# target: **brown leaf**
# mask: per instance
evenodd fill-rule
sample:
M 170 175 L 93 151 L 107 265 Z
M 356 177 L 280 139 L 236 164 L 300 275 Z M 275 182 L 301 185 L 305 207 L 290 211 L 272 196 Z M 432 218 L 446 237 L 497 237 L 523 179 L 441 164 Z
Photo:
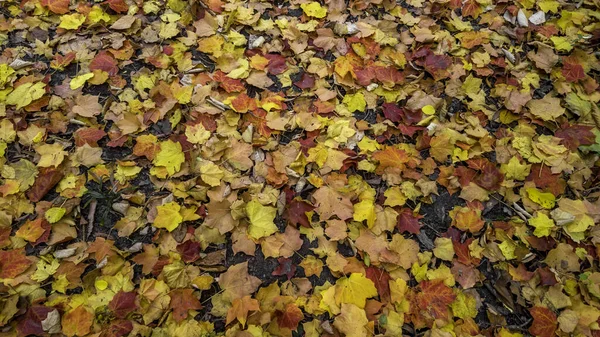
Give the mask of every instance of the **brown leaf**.
M 189 288 L 187 289 L 177 289 L 173 290 L 168 294 L 171 298 L 170 307 L 173 311 L 173 318 L 176 322 L 180 322 L 184 320 L 188 317 L 188 310 L 198 310 L 202 308 L 202 306 L 199 300 L 194 294 L 194 289 Z
M 557 318 L 556 314 L 547 308 L 537 306 L 529 309 L 534 321 L 528 331 L 533 335 L 539 337 L 553 337 L 555 333 L 557 326 Z

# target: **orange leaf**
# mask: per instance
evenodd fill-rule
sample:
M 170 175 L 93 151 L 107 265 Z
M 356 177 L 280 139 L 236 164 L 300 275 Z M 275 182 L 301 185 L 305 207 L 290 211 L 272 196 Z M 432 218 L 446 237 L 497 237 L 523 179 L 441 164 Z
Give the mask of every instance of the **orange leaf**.
M 106 2 L 112 10 L 118 13 L 123 13 L 128 11 L 129 7 L 124 1 L 125 0 L 107 0 Z
M 56 14 L 65 14 L 70 11 L 69 10 L 69 5 L 70 1 L 68 0 L 42 0 L 41 2 L 42 6 L 43 6 L 47 7 L 50 11 Z
M 10 279 L 15 277 L 26 271 L 33 262 L 27 259 L 24 248 L 19 249 L 15 249 L 6 251 L 0 251 L 0 278 Z
M 293 303 L 288 303 L 285 308 L 285 311 L 278 313 L 282 314 L 276 319 L 280 327 L 288 328 L 292 330 L 296 330 L 300 321 L 304 318 L 302 311 Z
M 188 288 L 190 289 L 176 289 L 170 292 L 169 295 L 171 297 L 170 308 L 173 309 L 173 318 L 176 322 L 180 322 L 186 319 L 188 315 L 188 310 L 197 310 L 202 308 L 202 306 L 198 299 L 193 293 L 194 289 Z
M 556 330 L 557 324 L 557 318 L 556 314 L 547 308 L 543 307 L 536 307 L 529 309 L 531 314 L 533 318 L 533 323 L 529 329 L 529 331 L 532 335 L 542 337 L 550 337 L 554 336 Z
M 389 167 L 403 168 L 405 163 L 409 162 L 409 157 L 407 153 L 403 150 L 398 149 L 394 147 L 388 147 L 384 150 L 373 153 L 373 158 L 379 161 L 379 168 L 382 169 Z
M 46 230 L 42 223 L 47 221 L 43 218 L 38 218 L 32 221 L 28 221 L 20 227 L 18 231 L 14 234 L 17 236 L 29 242 L 35 242 L 43 235 Z
M 481 212 L 482 211 L 467 207 L 457 207 L 450 212 L 450 216 L 453 218 L 452 225 L 463 231 L 468 231 L 472 233 L 478 232 L 483 227 L 484 223 L 481 217 Z
M 453 292 L 452 289 L 445 285 L 442 281 L 437 280 L 435 281 L 424 281 L 420 283 L 421 292 L 418 293 L 416 298 L 419 309 L 427 313 L 436 319 L 443 319 L 447 317 L 449 312 L 449 305 L 455 300 L 456 296 Z
M 235 299 L 232 303 L 232 307 L 228 311 L 226 320 L 226 324 L 228 324 L 237 318 L 238 321 L 243 325 L 245 325 L 249 311 L 256 311 L 260 310 L 259 303 L 256 299 L 253 299 L 247 295 L 241 298 Z
M 94 314 L 87 310 L 84 305 L 80 305 L 80 306 L 73 310 L 65 314 L 62 318 L 62 333 L 69 337 L 74 336 L 84 336 L 90 333 L 90 328 L 93 322 L 94 318 Z

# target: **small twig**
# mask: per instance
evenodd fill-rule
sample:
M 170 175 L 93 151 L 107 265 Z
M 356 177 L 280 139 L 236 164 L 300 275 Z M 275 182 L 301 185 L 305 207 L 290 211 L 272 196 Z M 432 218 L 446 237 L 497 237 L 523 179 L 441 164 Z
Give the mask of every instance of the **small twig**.
M 96 201 L 95 199 L 91 201 L 89 210 L 88 215 L 88 222 L 87 229 L 85 232 L 84 237 L 84 241 L 87 241 L 93 230 L 94 226 L 95 215 L 97 204 L 97 199 Z

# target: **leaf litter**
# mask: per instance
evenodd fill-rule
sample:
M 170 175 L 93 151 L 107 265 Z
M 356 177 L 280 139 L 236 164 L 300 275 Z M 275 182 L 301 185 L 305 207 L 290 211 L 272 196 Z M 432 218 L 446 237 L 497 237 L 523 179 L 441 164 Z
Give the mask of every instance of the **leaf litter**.
M 599 83 L 600 5 L 597 1 L 515 0 L 306 1 L 134 0 L 6 0 L 0 4 L 0 330 L 2 336 L 286 336 L 596 336 L 600 334 L 600 274 L 598 270 L 600 140 Z

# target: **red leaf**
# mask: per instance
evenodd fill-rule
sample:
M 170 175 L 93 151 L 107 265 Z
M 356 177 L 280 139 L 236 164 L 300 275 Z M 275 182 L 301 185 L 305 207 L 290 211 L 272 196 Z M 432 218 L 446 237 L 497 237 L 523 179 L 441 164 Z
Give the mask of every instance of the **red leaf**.
M 423 66 L 427 72 L 428 72 L 437 80 L 443 79 L 443 78 L 447 77 L 449 73 L 445 70 L 450 67 L 452 63 L 452 58 L 446 55 L 437 55 L 431 52 L 426 56 Z
M 279 54 L 275 54 L 269 53 L 270 54 L 265 54 L 264 57 L 268 59 L 269 63 L 267 67 L 268 72 L 273 75 L 278 75 L 284 72 L 288 68 L 286 64 L 286 58 Z
M 119 291 L 113 298 L 107 307 L 115 314 L 116 317 L 121 318 L 125 318 L 129 313 L 133 311 L 139 306 L 135 303 L 136 297 L 136 292 L 127 292 Z
M 391 66 L 385 67 L 377 66 L 373 67 L 373 71 L 377 80 L 383 84 L 384 86 L 393 87 L 395 84 L 404 82 L 404 75 L 398 70 Z
M 41 322 L 47 318 L 48 313 L 54 310 L 54 308 L 38 305 L 33 305 L 28 309 L 26 313 L 23 317 L 19 322 L 17 326 L 17 330 L 21 336 L 35 335 L 39 336 L 45 334 Z
M 305 213 L 305 212 L 309 212 L 315 209 L 315 207 L 304 201 L 300 200 L 292 200 L 288 205 L 286 212 L 287 218 L 292 225 L 296 226 L 300 225 L 306 227 L 310 227 L 310 221 Z
M 479 14 L 483 13 L 482 12 L 481 6 L 479 4 L 476 0 L 467 0 L 463 5 L 462 9 L 462 13 L 463 17 L 470 16 L 476 19 L 478 18 Z
M 64 176 L 63 172 L 58 168 L 51 167 L 47 168 L 42 168 L 39 173 L 33 185 L 27 193 L 28 198 L 33 202 L 37 202 L 41 200 Z
M 315 80 L 313 76 L 306 74 L 308 73 L 303 73 L 298 81 L 292 83 L 301 89 L 308 89 L 314 87 L 315 83 Z
M 279 265 L 278 266 L 272 273 L 273 276 L 279 276 L 286 275 L 289 281 L 294 275 L 296 271 L 296 266 L 291 259 L 287 258 L 280 257 L 278 260 Z
M 245 87 L 242 81 L 238 79 L 234 79 L 230 78 L 224 73 L 218 69 L 213 75 L 213 80 L 219 82 L 220 87 L 229 93 L 234 92 L 239 92 L 244 91 Z
M 553 337 L 555 333 L 557 325 L 557 318 L 556 314 L 547 308 L 537 306 L 529 309 L 529 310 L 533 318 L 533 322 L 529 330 L 532 335 L 540 337 Z
M 390 291 L 389 282 L 391 278 L 388 272 L 382 269 L 373 266 L 369 266 L 366 270 L 366 277 L 371 280 L 374 284 L 379 294 L 381 301 L 388 304 L 391 298 L 390 295 Z
M 68 0 L 42 0 L 41 2 L 42 6 L 43 6 L 47 7 L 50 11 L 56 14 L 65 14 L 69 12 L 69 5 L 70 1 Z
M 424 217 L 420 215 L 414 215 L 412 210 L 408 208 L 403 208 L 400 213 L 397 217 L 397 227 L 401 233 L 404 232 L 408 232 L 414 234 L 418 234 L 420 231 L 421 225 L 418 220 Z
M 456 297 L 451 288 L 445 285 L 442 281 L 437 280 L 435 281 L 422 281 L 419 285 L 421 290 L 416 297 L 418 308 L 436 319 L 443 319 L 447 317 L 449 312 L 448 306 L 454 301 Z
M 595 143 L 595 135 L 591 131 L 594 127 L 583 125 L 570 125 L 566 123 L 561 126 L 561 128 L 555 132 L 555 136 L 562 139 L 561 144 L 565 145 L 569 150 L 574 151 L 581 145 L 590 145 Z
M 385 117 L 389 120 L 395 123 L 400 122 L 402 119 L 403 113 L 403 109 L 392 103 L 385 103 L 383 104 L 382 105 L 382 109 Z
M 177 246 L 177 251 L 181 254 L 182 258 L 186 263 L 190 263 L 196 261 L 200 257 L 200 253 L 201 249 L 200 243 L 189 240 Z
M 107 72 L 111 76 L 115 75 L 119 72 L 118 63 L 111 54 L 106 51 L 100 51 L 89 64 L 89 70 L 101 70 Z
M 75 59 L 76 53 L 74 52 L 70 52 L 63 56 L 59 54 L 56 54 L 50 64 L 51 68 L 56 69 L 62 70 L 67 66 Z
M 188 315 L 188 310 L 198 310 L 202 308 L 202 306 L 197 297 L 193 293 L 194 289 L 189 288 L 185 289 L 176 289 L 170 292 L 169 295 L 171 297 L 170 308 L 173 309 L 173 319 L 178 323 L 186 319 Z
M 125 0 L 107 0 L 106 2 L 112 10 L 118 13 L 123 13 L 128 11 L 129 7 L 124 1 Z
M 97 141 L 103 138 L 107 133 L 103 130 L 92 128 L 82 128 L 77 130 L 74 134 L 75 143 L 77 147 L 83 146 L 83 145 L 87 144 L 93 147 L 98 147 Z
M 300 321 L 304 318 L 302 311 L 293 303 L 288 303 L 285 308 L 284 312 L 278 311 L 279 315 L 277 318 L 278 325 L 281 327 L 287 328 L 292 330 L 296 330 Z
M 133 330 L 133 324 L 131 321 L 127 320 L 119 320 L 112 323 L 105 332 L 106 332 L 105 337 L 119 337 L 127 335 L 127 334 Z
M 567 81 L 572 82 L 576 82 L 585 78 L 585 73 L 583 67 L 575 61 L 569 58 L 565 58 L 563 61 L 562 75 L 566 78 Z
M 24 248 L 19 249 L 8 250 L 4 251 L 0 251 L 0 278 L 9 279 L 14 278 L 19 275 L 26 271 L 33 262 L 27 259 Z
M 502 182 L 504 178 L 504 176 L 496 166 L 492 163 L 488 162 L 486 166 L 482 170 L 478 176 L 474 180 L 474 182 L 485 189 L 494 191 L 499 189 Z

